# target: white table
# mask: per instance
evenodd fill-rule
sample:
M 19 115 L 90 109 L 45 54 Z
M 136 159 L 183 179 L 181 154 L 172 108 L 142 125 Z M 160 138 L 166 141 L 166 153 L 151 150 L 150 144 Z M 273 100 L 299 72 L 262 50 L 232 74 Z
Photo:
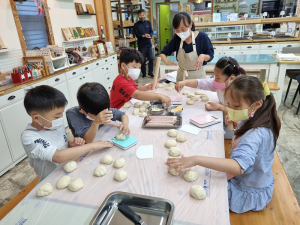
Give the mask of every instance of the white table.
M 115 147 L 100 151 L 91 152 L 77 159 L 78 168 L 69 175 L 73 178 L 82 178 L 85 185 L 81 191 L 71 193 L 68 189 L 60 190 L 56 189 L 56 182 L 63 175 L 68 174 L 63 171 L 62 165 L 59 166 L 21 201 L 0 223 L 1 225 L 14 224 L 25 224 L 45 225 L 88 224 L 108 194 L 115 191 L 120 191 L 153 196 L 171 200 L 175 206 L 175 214 L 173 224 L 178 225 L 214 224 L 223 225 L 229 225 L 229 216 L 226 174 L 197 166 L 193 168 L 199 175 L 198 179 L 192 183 L 186 182 L 183 178 L 183 173 L 178 177 L 173 176 L 168 173 L 165 163 L 168 157 L 168 149 L 164 147 L 164 142 L 171 138 L 167 136 L 168 129 L 141 129 L 142 117 L 132 116 L 133 106 L 125 111 L 130 118 L 131 135 L 139 140 L 137 145 L 125 151 Z M 177 144 L 185 156 L 199 155 L 225 158 L 224 147 L 223 124 L 221 123 L 201 130 L 197 136 L 187 133 L 187 142 Z M 129 177 L 123 182 L 113 181 L 113 175 L 116 170 L 112 165 L 107 165 L 108 173 L 103 177 L 93 177 L 93 171 L 99 164 L 100 158 L 106 154 L 110 154 L 115 159 L 119 157 L 126 159 L 126 164 L 123 169 L 127 171 Z M 186 96 L 184 96 L 183 124 L 187 124 L 191 116 L 203 113 L 209 113 L 222 119 L 222 113 L 218 111 L 214 112 L 205 112 L 204 103 L 200 101 L 191 106 L 186 105 Z M 154 145 L 154 159 L 140 160 L 135 157 L 136 149 L 142 145 Z M 207 197 L 203 200 L 195 200 L 189 194 L 189 188 L 196 183 L 206 187 Z M 106 140 L 119 132 L 117 128 L 107 124 L 99 130 L 95 139 Z M 35 193 L 38 186 L 48 182 L 54 186 L 53 193 L 46 197 L 36 197 Z M 216 93 L 207 92 L 211 101 L 218 101 Z M 167 95 L 177 95 L 176 91 L 169 91 Z M 159 89 L 154 92 L 168 92 L 165 90 Z M 196 89 L 184 88 L 191 91 Z

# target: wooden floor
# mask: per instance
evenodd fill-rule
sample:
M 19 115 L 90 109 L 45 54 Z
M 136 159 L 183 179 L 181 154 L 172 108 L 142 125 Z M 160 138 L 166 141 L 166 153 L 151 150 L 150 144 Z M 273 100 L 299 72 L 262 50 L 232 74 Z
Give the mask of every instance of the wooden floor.
M 292 188 L 287 177 L 283 167 L 276 151 L 275 153 L 272 170 L 274 175 L 275 183 L 272 200 L 270 202 L 264 210 L 257 212 L 249 212 L 241 214 L 230 212 L 230 219 L 231 225 L 300 225 L 300 207 Z M 230 158 L 228 153 L 230 149 L 231 140 L 225 140 L 225 158 Z

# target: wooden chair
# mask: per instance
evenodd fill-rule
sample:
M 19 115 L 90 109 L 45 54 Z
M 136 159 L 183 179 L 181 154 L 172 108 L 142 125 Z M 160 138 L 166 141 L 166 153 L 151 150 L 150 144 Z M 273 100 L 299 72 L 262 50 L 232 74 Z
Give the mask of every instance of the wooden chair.
M 300 224 L 300 209 L 299 204 L 292 188 L 279 158 L 277 152 L 275 152 L 275 156 L 273 161 L 273 165 L 272 169 L 275 181 L 275 183 L 272 200 L 267 205 L 266 209 L 257 212 L 251 211 L 245 213 L 239 214 L 230 211 L 230 221 L 231 225 L 296 225 Z M 224 140 L 225 144 L 225 157 L 229 159 L 229 152 L 231 144 L 231 140 Z

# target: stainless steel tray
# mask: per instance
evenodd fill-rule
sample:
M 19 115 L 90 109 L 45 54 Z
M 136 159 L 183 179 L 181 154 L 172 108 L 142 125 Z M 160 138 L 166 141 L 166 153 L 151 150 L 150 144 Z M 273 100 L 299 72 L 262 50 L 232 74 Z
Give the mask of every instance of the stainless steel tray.
M 154 116 L 152 115 L 150 116 L 146 116 L 143 121 L 142 123 L 142 127 L 145 128 L 162 128 L 160 129 L 169 128 L 167 129 L 174 128 L 178 128 L 182 126 L 182 117 L 180 116 L 176 116 L 160 115 L 155 115 L 155 117 L 168 117 L 176 119 L 176 123 L 174 125 L 166 126 L 153 126 L 149 127 L 151 126 L 146 126 L 147 122 L 150 120 L 149 117 Z
M 133 225 L 133 223 L 122 214 L 118 209 L 117 205 L 122 202 L 131 208 L 135 212 L 142 217 L 142 221 L 143 221 L 148 225 L 171 225 L 173 219 L 175 207 L 173 203 L 166 199 L 134 194 L 130 193 L 120 192 L 114 192 L 109 194 L 104 201 L 92 219 L 89 225 Z

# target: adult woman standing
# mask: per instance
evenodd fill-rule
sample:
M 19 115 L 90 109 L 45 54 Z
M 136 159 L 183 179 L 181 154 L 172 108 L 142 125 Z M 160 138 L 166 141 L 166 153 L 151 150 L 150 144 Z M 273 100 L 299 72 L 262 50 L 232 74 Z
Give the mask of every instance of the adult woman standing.
M 205 78 L 206 74 L 203 66 L 213 59 L 214 53 L 213 47 L 209 38 L 206 33 L 202 32 L 197 32 L 191 19 L 188 13 L 184 12 L 180 12 L 175 15 L 173 21 L 173 25 L 176 34 L 166 46 L 162 49 L 160 56 L 163 62 L 167 65 L 177 65 L 176 63 L 168 60 L 166 56 L 170 55 L 176 51 L 177 60 L 178 62 L 179 68 L 177 76 L 177 81 L 181 81 L 187 79 L 194 79 Z

